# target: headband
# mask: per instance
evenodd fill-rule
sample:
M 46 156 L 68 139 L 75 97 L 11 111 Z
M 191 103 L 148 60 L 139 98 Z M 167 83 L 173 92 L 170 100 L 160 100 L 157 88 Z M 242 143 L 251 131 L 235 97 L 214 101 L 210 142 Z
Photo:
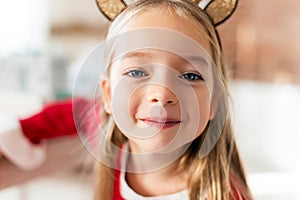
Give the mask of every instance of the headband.
M 235 10 L 237 6 L 238 0 L 190 0 L 193 2 L 197 5 L 209 15 L 213 22 L 215 26 L 217 26 L 225 21 L 232 15 Z M 114 20 L 117 15 L 124 10 L 127 6 L 126 2 L 123 1 L 125 0 L 96 0 L 97 5 L 99 9 L 104 15 L 106 17 L 110 20 Z

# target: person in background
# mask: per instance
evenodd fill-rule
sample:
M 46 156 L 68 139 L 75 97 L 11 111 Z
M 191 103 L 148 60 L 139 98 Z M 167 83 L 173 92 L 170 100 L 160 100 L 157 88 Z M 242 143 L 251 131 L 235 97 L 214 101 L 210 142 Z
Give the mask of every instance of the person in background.
M 71 99 L 65 99 L 46 104 L 41 111 L 33 115 L 23 119 L 14 119 L 2 117 L 0 125 L 0 156 L 4 156 L 21 169 L 26 170 L 34 170 L 41 166 L 45 162 L 46 156 L 46 141 L 55 138 L 69 136 L 76 137 L 77 132 L 73 116 L 73 103 L 75 102 L 77 106 L 82 106 L 82 108 L 89 103 L 88 101 L 82 98 L 77 98 Z

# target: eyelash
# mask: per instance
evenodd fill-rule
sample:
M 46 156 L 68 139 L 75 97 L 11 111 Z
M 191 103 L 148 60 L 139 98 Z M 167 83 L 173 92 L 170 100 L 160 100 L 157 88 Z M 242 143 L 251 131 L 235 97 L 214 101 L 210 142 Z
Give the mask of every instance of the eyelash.
M 138 78 L 147 76 L 148 74 L 143 71 L 144 70 L 136 69 L 130 69 L 126 71 L 123 75 L 129 76 L 134 78 Z M 134 73 L 139 73 L 138 75 Z
M 204 78 L 199 74 L 191 72 L 186 72 L 188 73 L 185 73 L 178 77 L 188 80 L 186 81 L 204 81 Z M 188 79 L 192 77 L 186 77 L 188 76 L 193 76 L 193 77 L 192 79 Z
M 186 73 L 185 73 L 179 76 L 179 77 L 188 81 L 204 81 L 204 78 L 199 74 L 192 72 L 188 72 Z M 130 69 L 128 70 L 124 73 L 122 74 L 128 76 L 135 78 L 139 78 L 144 77 L 149 75 L 142 70 L 138 69 Z M 186 77 L 188 76 L 193 76 L 191 77 Z M 139 74 L 136 74 L 137 73 Z

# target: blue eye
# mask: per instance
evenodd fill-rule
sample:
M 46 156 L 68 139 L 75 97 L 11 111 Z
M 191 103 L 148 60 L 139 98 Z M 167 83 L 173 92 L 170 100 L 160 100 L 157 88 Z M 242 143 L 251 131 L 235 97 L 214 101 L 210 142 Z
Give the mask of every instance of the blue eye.
M 123 74 L 125 75 L 136 78 L 143 77 L 147 76 L 147 74 L 141 70 L 136 69 L 132 69 L 128 71 Z
M 185 73 L 179 77 L 185 79 L 189 81 L 204 81 L 203 77 L 200 75 L 195 73 L 190 72 L 186 73 Z

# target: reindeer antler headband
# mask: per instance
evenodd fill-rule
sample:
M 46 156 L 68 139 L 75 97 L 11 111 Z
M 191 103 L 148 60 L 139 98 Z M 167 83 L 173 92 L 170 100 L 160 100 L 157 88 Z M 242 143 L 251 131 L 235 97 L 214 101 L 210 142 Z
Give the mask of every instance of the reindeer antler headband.
M 211 18 L 216 26 L 220 24 L 230 17 L 233 13 L 237 5 L 238 0 L 190 0 L 192 1 L 207 13 Z M 110 20 L 114 20 L 117 15 L 121 12 L 127 7 L 126 3 L 122 0 L 96 0 L 98 7 L 103 14 Z

